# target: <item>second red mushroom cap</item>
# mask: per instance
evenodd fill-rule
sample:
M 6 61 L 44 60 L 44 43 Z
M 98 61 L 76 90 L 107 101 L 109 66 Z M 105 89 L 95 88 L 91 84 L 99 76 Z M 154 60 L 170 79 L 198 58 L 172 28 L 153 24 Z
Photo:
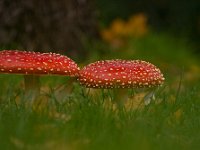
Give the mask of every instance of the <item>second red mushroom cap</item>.
M 98 61 L 90 64 L 84 67 L 80 72 L 79 78 L 80 84 L 85 86 L 89 88 L 139 88 L 152 87 L 156 87 L 162 85 L 164 81 L 164 79 L 163 75 L 159 69 L 154 65 L 148 62 L 139 60 L 104 60 L 102 61 Z

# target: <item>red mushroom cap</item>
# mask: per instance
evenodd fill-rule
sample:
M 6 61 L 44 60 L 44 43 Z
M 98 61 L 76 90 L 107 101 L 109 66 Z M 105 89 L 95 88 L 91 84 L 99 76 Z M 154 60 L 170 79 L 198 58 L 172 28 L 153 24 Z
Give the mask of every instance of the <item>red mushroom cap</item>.
M 66 75 L 73 76 L 77 76 L 79 72 L 79 69 L 76 63 L 72 60 L 66 56 L 60 55 L 61 54 L 50 53 L 30 52 L 25 51 L 11 50 L 2 50 L 4 51 L 0 51 L 0 73 L 7 73 L 28 74 L 39 74 L 37 75 L 47 74 Z
M 78 80 L 79 80 L 81 85 L 83 85 L 89 88 L 136 88 L 155 87 L 160 85 L 164 83 L 164 79 L 163 75 L 159 69 L 151 63 L 139 60 L 120 60 L 116 59 L 118 60 L 108 60 L 98 61 L 90 64 L 84 67 L 80 72 Z

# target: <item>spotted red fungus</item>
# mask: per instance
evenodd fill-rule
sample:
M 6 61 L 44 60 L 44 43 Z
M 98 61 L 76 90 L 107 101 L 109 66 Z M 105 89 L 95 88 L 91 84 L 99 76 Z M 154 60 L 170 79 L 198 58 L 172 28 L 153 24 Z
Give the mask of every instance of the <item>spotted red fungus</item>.
M 4 51 L 0 51 L 0 73 L 13 74 L 23 74 L 25 75 L 25 90 L 29 90 L 27 89 L 35 91 L 36 88 L 38 92 L 38 83 L 34 83 L 37 81 L 34 77 L 40 75 L 60 75 L 73 76 L 77 76 L 79 72 L 79 68 L 75 62 L 66 56 L 54 53 L 49 53 L 31 52 L 27 51 L 11 50 L 2 50 Z
M 60 75 L 77 76 L 78 74 L 79 69 L 76 63 L 72 60 L 66 56 L 54 53 L 48 53 L 32 52 L 13 50 L 4 50 L 0 52 L 0 73 L 7 73 L 12 74 L 10 73 L 19 74 L 24 74 L 29 75 L 27 74 L 43 75 L 47 74 L 56 75 Z
M 163 84 L 164 80 L 163 74 L 161 72 L 157 67 L 150 63 L 145 61 L 137 60 L 122 60 L 116 59 L 118 60 L 104 60 L 95 62 L 90 64 L 86 66 L 81 70 L 80 69 L 80 74 L 78 80 L 79 80 L 81 85 L 83 85 L 88 88 L 101 88 L 105 89 L 116 88 L 151 88 L 158 87 Z

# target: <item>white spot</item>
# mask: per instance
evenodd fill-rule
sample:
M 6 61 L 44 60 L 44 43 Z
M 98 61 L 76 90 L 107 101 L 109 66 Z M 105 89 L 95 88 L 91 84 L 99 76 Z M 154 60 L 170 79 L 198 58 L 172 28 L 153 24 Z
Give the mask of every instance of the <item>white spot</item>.
M 42 63 L 47 66 L 48 64 L 45 62 Z

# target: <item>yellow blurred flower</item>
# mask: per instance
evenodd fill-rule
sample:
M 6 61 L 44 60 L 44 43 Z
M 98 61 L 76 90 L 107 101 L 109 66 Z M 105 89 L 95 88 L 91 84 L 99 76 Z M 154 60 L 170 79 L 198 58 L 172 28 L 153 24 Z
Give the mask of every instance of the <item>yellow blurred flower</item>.
M 132 37 L 136 38 L 144 36 L 148 31 L 147 18 L 143 13 L 142 13 L 131 16 L 128 20 L 129 21 L 125 21 L 121 19 L 118 19 L 120 18 L 114 20 L 111 24 L 109 28 L 102 30 L 101 33 L 102 39 L 109 43 L 113 45 L 114 44 L 118 43 L 118 45 L 122 45 L 120 44 L 125 42 L 123 41 L 130 37 Z
M 140 37 L 144 35 L 148 32 L 147 19 L 147 17 L 143 14 L 141 14 L 143 13 L 131 16 L 127 23 L 127 29 L 129 29 L 129 34 L 135 37 Z
M 113 34 L 117 36 L 122 36 L 127 34 L 125 30 L 126 26 L 126 22 L 125 22 L 121 19 L 115 19 L 111 24 L 110 29 Z

